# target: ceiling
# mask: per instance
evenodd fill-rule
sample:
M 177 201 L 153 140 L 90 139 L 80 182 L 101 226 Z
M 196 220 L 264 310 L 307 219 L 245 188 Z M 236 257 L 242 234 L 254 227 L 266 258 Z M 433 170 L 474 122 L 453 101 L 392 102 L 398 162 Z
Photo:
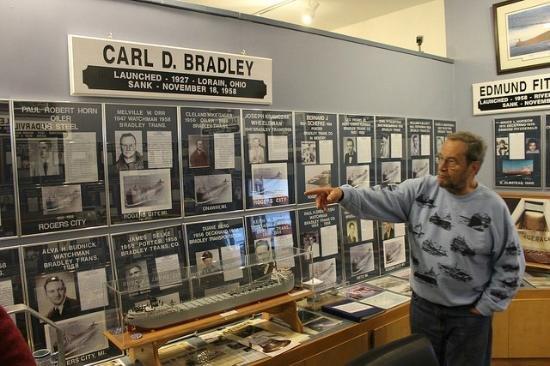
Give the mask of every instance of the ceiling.
M 315 13 L 315 17 L 311 26 L 317 28 L 329 31 L 334 31 L 340 28 L 374 18 L 433 1 L 434 0 L 316 0 L 320 4 Z M 276 20 L 297 24 L 302 24 L 301 18 L 311 0 L 185 0 L 184 2 L 223 9 L 248 14 L 252 14 Z

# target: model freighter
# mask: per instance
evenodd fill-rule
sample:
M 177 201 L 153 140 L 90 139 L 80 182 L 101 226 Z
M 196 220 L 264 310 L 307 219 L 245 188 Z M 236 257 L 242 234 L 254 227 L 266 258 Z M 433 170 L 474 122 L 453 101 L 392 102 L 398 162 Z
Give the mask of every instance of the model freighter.
M 126 319 L 128 324 L 143 329 L 153 329 L 165 327 L 225 310 L 230 309 L 291 291 L 294 287 L 294 274 L 290 271 L 279 271 L 273 273 L 266 278 L 240 287 L 235 290 L 225 293 L 213 295 L 177 304 L 167 304 L 159 303 L 148 305 L 137 306 L 128 312 Z

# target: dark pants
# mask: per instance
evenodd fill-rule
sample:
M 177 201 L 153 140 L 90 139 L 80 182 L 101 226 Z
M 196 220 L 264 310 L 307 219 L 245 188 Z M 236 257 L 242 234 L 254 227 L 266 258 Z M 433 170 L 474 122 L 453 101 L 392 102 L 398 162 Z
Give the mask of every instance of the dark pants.
M 430 339 L 437 357 L 441 366 L 490 366 L 491 362 L 492 330 L 492 316 L 487 317 L 471 313 L 470 309 L 474 306 L 467 306 L 447 307 L 429 302 L 413 294 L 410 314 L 411 332 L 425 335 Z

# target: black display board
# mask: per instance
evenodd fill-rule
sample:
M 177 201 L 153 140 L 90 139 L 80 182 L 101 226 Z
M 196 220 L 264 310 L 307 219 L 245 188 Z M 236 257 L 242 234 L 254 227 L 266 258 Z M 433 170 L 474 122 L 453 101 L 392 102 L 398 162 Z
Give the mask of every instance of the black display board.
M 274 207 L 295 203 L 293 132 L 292 112 L 260 110 L 243 110 L 243 118 L 245 175 L 246 209 Z
M 296 281 L 301 277 L 299 258 L 295 258 L 296 251 L 294 249 L 296 240 L 295 216 L 293 211 L 279 211 L 258 215 L 250 216 L 246 217 L 246 225 L 248 244 L 248 250 L 253 278 L 256 279 L 270 274 L 274 269 L 293 268 Z
M 121 352 L 110 344 L 103 334 L 107 329 L 107 324 L 111 322 L 108 318 L 115 306 L 115 299 L 107 292 L 106 283 L 112 280 L 112 272 L 107 237 L 98 237 L 46 243 L 23 247 L 29 305 L 43 315 L 54 321 L 64 330 L 65 354 L 69 365 L 81 365 L 91 363 L 117 355 Z M 33 318 L 32 329 L 35 349 L 41 348 L 56 349 L 57 345 L 54 328 Z
M 377 238 L 377 231 L 376 221 L 361 219 L 355 216 L 341 208 L 343 242 L 344 266 L 347 283 L 355 283 L 371 277 L 380 275 L 380 265 L 379 246 Z
M 456 122 L 454 121 L 434 120 L 434 138 L 433 142 L 434 146 L 433 145 L 434 157 L 434 172 L 438 173 L 437 172 L 438 166 L 438 154 L 440 153 L 442 145 L 445 141 L 447 136 L 455 132 L 456 132 Z
M 396 184 L 401 182 L 406 179 L 405 163 L 406 155 L 405 118 L 393 117 L 376 117 L 376 125 L 377 153 L 376 158 L 377 184 Z
M 109 171 L 109 186 L 111 214 L 111 224 L 118 224 L 181 217 L 180 181 L 178 144 L 177 107 L 117 104 L 106 104 L 105 109 L 105 116 L 107 143 L 107 159 Z
M 299 232 L 299 242 L 300 248 L 307 252 L 311 253 L 313 263 L 304 266 L 305 278 L 321 280 L 321 284 L 315 286 L 316 290 L 321 291 L 336 287 L 342 283 L 342 253 L 340 219 L 340 208 L 336 205 L 332 205 L 327 208 L 326 212 L 313 208 L 303 209 L 297 210 L 297 216 Z
M 394 223 L 378 221 L 378 234 L 380 251 L 380 263 L 381 275 L 410 265 L 408 236 L 405 223 Z
M 545 132 L 546 142 L 545 146 L 546 150 L 545 154 L 546 156 L 546 170 L 545 185 L 546 187 L 550 187 L 550 155 L 550 147 L 549 149 L 550 143 L 550 115 L 546 115 L 545 126 Z
M 408 157 L 408 169 L 407 178 L 419 178 L 428 175 L 433 174 L 434 159 L 433 148 L 433 141 L 434 137 L 433 128 L 433 120 L 423 119 L 407 118 L 407 125 Z
M 106 225 L 105 188 L 104 171 L 102 155 L 102 108 L 101 104 L 83 103 L 39 102 L 15 101 L 14 112 L 21 228 L 22 235 L 71 230 Z
M 136 304 L 149 304 L 153 298 L 167 304 L 172 302 L 177 303 L 190 299 L 190 293 L 187 270 L 186 269 L 187 263 L 182 226 L 178 225 L 149 230 L 128 232 L 111 236 L 114 255 L 118 289 L 123 295 L 121 301 L 125 312 Z
M 241 139 L 241 132 L 240 111 L 236 109 L 181 107 L 181 136 L 184 179 L 184 212 L 186 216 L 243 210 L 242 178 Z
M 339 118 L 340 157 L 340 184 L 348 184 L 355 187 L 369 187 L 373 185 L 375 181 L 375 173 L 372 168 L 372 164 L 374 160 L 374 116 L 351 115 L 341 114 Z
M 21 270 L 18 248 L 12 248 L 0 249 L 0 305 L 4 306 L 24 303 Z M 17 326 L 26 337 L 26 326 L 24 314 L 19 314 L 14 317 L 16 321 Z
M 541 120 L 540 116 L 525 116 L 523 117 L 516 117 L 495 119 L 494 131 L 495 135 L 494 143 L 495 165 L 495 186 L 504 187 L 542 187 L 541 158 Z
M 304 192 L 311 189 L 334 186 L 338 185 L 337 123 L 336 115 L 327 113 L 295 112 L 296 143 L 297 161 L 296 175 L 297 183 L 297 203 L 304 203 L 311 202 L 315 199 L 304 195 Z
M 0 170 L 2 173 L 0 176 L 0 237 L 8 237 L 17 235 L 15 204 L 15 196 L 13 172 L 10 121 L 9 103 L 6 101 L 0 101 Z
M 245 263 L 246 247 L 246 237 L 242 218 L 229 219 L 194 223 L 185 225 L 190 267 L 194 278 L 192 282 L 193 296 L 197 298 L 225 292 L 236 288 L 241 284 L 250 283 L 250 275 L 243 267 Z

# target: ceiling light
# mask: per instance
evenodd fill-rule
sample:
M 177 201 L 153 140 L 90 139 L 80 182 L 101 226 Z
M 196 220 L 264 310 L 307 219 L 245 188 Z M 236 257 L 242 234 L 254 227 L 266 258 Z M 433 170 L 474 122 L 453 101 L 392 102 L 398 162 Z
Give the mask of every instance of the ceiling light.
M 315 17 L 315 13 L 320 4 L 318 1 L 314 0 L 308 0 L 307 5 L 304 12 L 302 16 L 302 22 L 306 25 L 310 25 Z

